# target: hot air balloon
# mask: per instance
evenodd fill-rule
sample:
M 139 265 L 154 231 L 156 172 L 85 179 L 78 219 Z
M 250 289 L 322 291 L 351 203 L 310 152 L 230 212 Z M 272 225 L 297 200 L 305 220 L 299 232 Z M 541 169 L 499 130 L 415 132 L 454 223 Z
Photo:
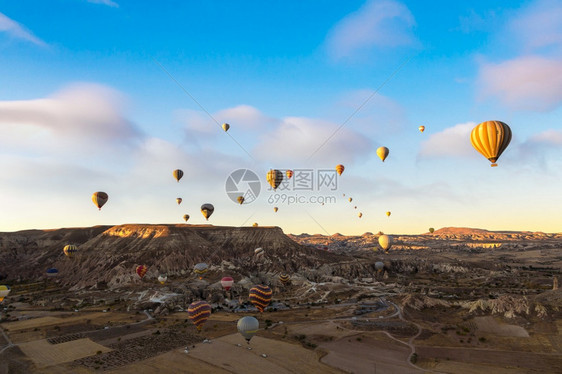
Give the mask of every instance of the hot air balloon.
M 381 246 L 383 250 L 387 251 L 391 248 L 392 244 L 392 237 L 384 234 L 380 236 L 378 240 L 379 241 L 379 245 Z
M 391 212 L 389 211 L 386 212 L 387 217 L 389 217 L 391 214 Z
M 238 196 L 237 199 L 238 203 L 241 205 L 243 204 L 244 200 L 245 200 L 243 196 Z
M 92 199 L 93 203 L 101 210 L 101 208 L 108 200 L 108 194 L 104 192 L 99 191 L 94 193 L 93 192 Z
M 430 233 L 432 233 L 436 230 L 432 227 L 430 227 L 429 230 Z
M 137 265 L 135 272 L 136 270 L 137 275 L 142 279 L 145 275 L 148 269 L 149 268 L 145 265 L 139 265 L 138 267 Z
M 386 147 L 379 147 L 376 152 L 379 158 L 384 162 L 387 157 L 389 154 L 389 149 Z
M 237 328 L 239 332 L 246 340 L 248 344 L 253 336 L 256 334 L 259 328 L 259 321 L 255 317 L 249 316 L 245 316 L 238 320 L 237 324 Z
M 199 263 L 194 266 L 194 272 L 199 275 L 199 279 L 202 279 L 204 274 L 208 271 L 208 265 L 205 263 Z
M 273 208 L 275 213 L 276 212 L 278 211 L 278 207 L 275 207 Z
M 191 217 L 187 214 L 186 213 L 183 217 L 183 218 L 186 223 L 189 219 Z
M 510 127 L 506 124 L 500 121 L 487 121 L 481 123 L 474 128 L 471 133 L 471 142 L 474 148 L 490 161 L 492 167 L 497 166 L 496 161 L 506 149 L 510 142 L 512 137 L 512 133 Z
M 55 268 L 48 268 L 46 272 L 47 276 L 54 277 L 58 275 L 58 270 Z
M 4 298 L 8 296 L 11 290 L 9 286 L 5 285 L 0 285 L 0 304 L 4 299 Z
M 358 217 L 361 218 L 362 217 L 362 213 L 360 213 L 362 212 L 358 213 Z
M 256 285 L 250 289 L 249 296 L 250 301 L 261 313 L 268 306 L 271 300 L 272 296 L 272 292 L 271 288 L 265 285 Z
M 279 279 L 280 281 L 283 285 L 287 285 L 290 281 L 290 276 L 288 274 L 282 273 L 279 275 Z
M 338 164 L 335 168 L 338 174 L 338 175 L 342 176 L 341 175 L 345 169 L 344 165 Z
M 223 123 L 222 126 L 223 130 L 226 132 L 229 130 L 230 126 L 228 123 Z
M 293 171 L 291 170 L 287 170 L 286 173 L 287 179 L 291 179 L 291 178 L 293 175 Z
M 166 282 L 168 278 L 167 275 L 163 274 L 162 274 L 158 276 L 158 280 L 162 286 Z
M 283 179 L 283 174 L 281 171 L 274 169 L 270 169 L 272 170 L 269 170 L 266 177 L 267 181 L 271 186 L 275 191 L 281 183 Z
M 211 215 L 212 215 L 214 211 L 214 207 L 212 204 L 206 203 L 201 206 L 201 212 L 206 219 L 207 221 Z
M 378 272 L 382 272 L 384 269 L 384 263 L 379 261 L 378 261 L 376 262 L 375 263 L 375 268 L 377 271 Z
M 254 222 L 252 226 L 254 227 L 258 227 L 258 223 L 256 222 Z
M 234 279 L 231 277 L 223 277 L 221 280 L 221 284 L 223 288 L 228 292 L 234 283 Z
M 418 127 L 419 131 L 423 133 L 425 129 L 425 126 L 420 126 Z
M 357 209 L 357 206 L 354 206 L 354 209 Z
M 173 177 L 179 182 L 181 178 L 182 178 L 184 174 L 182 170 L 178 169 L 177 169 L 173 171 Z
M 254 254 L 256 257 L 260 257 L 264 255 L 265 253 L 263 248 L 259 247 L 254 250 Z
M 180 197 L 176 198 L 176 201 L 178 205 L 180 205 L 182 201 L 182 199 L 183 198 Z
M 211 308 L 210 304 L 205 301 L 198 301 L 189 305 L 188 310 L 189 319 L 193 322 L 199 332 L 201 330 L 204 324 L 208 319 L 211 314 Z
M 66 245 L 63 249 L 64 254 L 68 257 L 71 259 L 78 250 L 78 247 L 75 245 Z
M 353 198 L 352 200 L 352 197 L 349 197 L 348 201 L 351 202 L 352 202 Z

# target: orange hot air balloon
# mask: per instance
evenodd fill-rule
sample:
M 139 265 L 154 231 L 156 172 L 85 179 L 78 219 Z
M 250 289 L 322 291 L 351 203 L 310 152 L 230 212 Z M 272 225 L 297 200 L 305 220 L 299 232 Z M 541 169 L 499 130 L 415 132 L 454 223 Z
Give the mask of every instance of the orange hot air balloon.
M 243 196 L 238 196 L 237 199 L 238 203 L 241 205 L 243 204 L 245 200 Z
M 148 269 L 149 268 L 145 265 L 140 265 L 136 267 L 136 272 L 141 279 L 144 277 Z
M 387 217 L 389 217 L 391 214 L 391 212 L 389 211 L 386 212 Z
M 287 178 L 290 179 L 291 179 L 291 178 L 293 175 L 293 171 L 291 170 L 287 170 L 286 173 Z
M 99 191 L 94 193 L 93 192 L 92 199 L 93 203 L 97 206 L 100 211 L 102 207 L 108 200 L 108 194 L 104 192 Z
M 340 164 L 337 164 L 335 168 L 338 174 L 338 175 L 342 176 L 341 175 L 345 169 L 344 165 Z
M 179 182 L 181 178 L 182 178 L 184 174 L 182 170 L 178 169 L 177 169 L 173 171 L 173 175 L 175 179 Z
M 206 301 L 199 301 L 193 303 L 189 305 L 188 310 L 189 319 L 193 322 L 199 332 L 210 316 L 212 308 Z
M 492 167 L 497 166 L 497 160 L 505 150 L 511 141 L 512 135 L 510 127 L 506 124 L 500 121 L 487 121 L 481 123 L 474 128 L 471 133 L 471 142 L 474 148 L 490 161 Z
M 418 127 L 419 131 L 423 133 L 425 129 L 425 126 L 420 126 Z
M 274 207 L 274 212 L 277 212 L 278 211 L 278 207 Z
M 272 169 L 268 171 L 266 178 L 268 182 L 274 190 L 276 190 L 283 180 L 283 174 L 280 170 Z
M 387 157 L 389 154 L 389 149 L 386 147 L 379 147 L 376 152 L 379 158 L 384 162 Z
M 249 298 L 251 303 L 261 312 L 268 306 L 271 301 L 272 297 L 272 292 L 271 288 L 265 285 L 257 285 L 250 289 Z
M 180 205 L 182 201 L 182 198 L 178 197 L 177 199 L 176 197 L 176 201 L 178 205 Z

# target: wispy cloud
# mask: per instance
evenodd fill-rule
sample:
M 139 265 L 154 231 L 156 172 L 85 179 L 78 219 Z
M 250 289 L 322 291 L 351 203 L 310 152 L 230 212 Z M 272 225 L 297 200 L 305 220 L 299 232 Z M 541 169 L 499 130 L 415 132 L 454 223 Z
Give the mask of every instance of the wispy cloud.
M 546 111 L 552 110 L 562 105 L 562 21 L 562 3 L 558 1 L 542 0 L 536 1 L 517 13 L 503 32 L 505 40 L 509 40 L 510 44 L 518 47 L 520 56 L 498 62 L 490 62 L 486 61 L 481 63 L 478 78 L 479 97 L 484 98 L 495 98 L 508 107 L 515 110 Z
M 452 127 L 447 128 L 440 132 L 431 135 L 428 140 L 422 143 L 418 156 L 422 158 L 452 156 L 471 157 L 477 154 L 470 142 L 470 134 L 472 130 L 477 124 L 473 122 L 467 122 L 469 123 L 458 124 Z
M 101 4 L 106 5 L 112 7 L 119 7 L 119 5 L 115 2 L 111 0 L 87 0 L 88 2 L 97 4 Z
M 416 40 L 412 32 L 415 22 L 413 15 L 405 5 L 397 1 L 391 0 L 370 0 L 357 11 L 347 16 L 334 27 L 327 36 L 326 45 L 328 52 L 334 59 L 348 58 L 360 51 L 375 47 L 393 47 L 414 45 Z
M 46 43 L 34 35 L 22 25 L 12 19 L 11 19 L 4 14 L 0 12 L 0 32 L 5 32 L 9 35 L 15 38 L 25 40 L 34 44 L 42 46 L 46 46 Z

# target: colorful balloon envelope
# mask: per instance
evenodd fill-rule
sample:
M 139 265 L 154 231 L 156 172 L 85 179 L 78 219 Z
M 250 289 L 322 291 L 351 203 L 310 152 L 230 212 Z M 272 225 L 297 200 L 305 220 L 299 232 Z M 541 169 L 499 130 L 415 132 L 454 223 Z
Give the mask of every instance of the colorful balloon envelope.
M 138 265 L 135 270 L 138 276 L 142 279 L 145 275 L 148 269 L 149 268 L 145 265 Z
M 353 201 L 352 197 L 349 197 L 348 201 L 351 202 Z
M 474 128 L 471 133 L 471 142 L 474 148 L 490 161 L 492 167 L 498 166 L 496 162 L 501 155 L 505 150 L 511 141 L 512 135 L 510 127 L 506 124 L 500 121 L 487 121 L 481 123 Z
M 189 219 L 191 217 L 187 214 L 186 213 L 183 217 L 183 218 L 186 223 Z
M 221 280 L 221 284 L 223 288 L 227 291 L 229 291 L 234 283 L 234 279 L 231 277 L 223 277 Z
M 256 222 L 255 222 L 251 225 L 254 227 L 258 227 L 258 223 Z
M 287 170 L 286 173 L 287 179 L 291 179 L 293 175 L 293 171 L 291 170 Z
M 431 233 L 434 233 L 435 229 L 432 227 L 430 227 L 428 231 Z
M 100 191 L 93 193 L 92 198 L 93 203 L 97 206 L 100 211 L 102 207 L 108 200 L 108 194 L 104 192 Z
M 238 320 L 237 324 L 237 328 L 239 332 L 246 340 L 248 344 L 253 336 L 258 332 L 259 328 L 259 321 L 255 317 L 249 316 L 245 316 Z
M 226 132 L 229 130 L 230 126 L 228 123 L 223 123 L 222 126 L 223 130 Z
M 46 272 L 47 276 L 53 277 L 58 275 L 59 272 L 58 271 L 56 268 L 48 268 Z
M 272 292 L 271 288 L 265 285 L 256 285 L 250 289 L 249 296 L 250 302 L 261 312 L 270 304 L 272 297 Z
M 275 213 L 276 212 L 278 211 L 278 207 L 274 207 L 273 209 Z
M 237 199 L 238 203 L 241 205 L 243 204 L 245 200 L 243 196 L 238 196 Z
M 380 245 L 382 249 L 386 251 L 390 249 L 392 245 L 392 237 L 388 235 L 381 235 L 378 240 Z
M 361 218 L 362 218 L 362 213 L 360 213 L 362 212 L 358 213 L 358 217 Z
M 201 206 L 201 212 L 205 218 L 207 221 L 213 213 L 214 211 L 214 207 L 212 204 L 206 203 Z
M 391 212 L 389 211 L 386 212 L 387 217 L 389 217 L 391 214 Z
M 388 157 L 389 153 L 389 149 L 386 147 L 379 147 L 376 152 L 379 158 L 384 162 L 387 157 Z
M 264 255 L 265 253 L 263 248 L 259 247 L 254 250 L 254 254 L 256 257 L 260 257 Z
M 290 281 L 290 276 L 287 274 L 283 273 L 279 275 L 279 279 L 280 281 L 283 285 L 287 285 Z
M 339 176 L 340 174 L 340 177 L 345 169 L 344 165 L 340 164 L 337 164 L 335 168 Z
M 176 197 L 176 201 L 179 206 L 182 202 L 182 198 L 178 197 L 177 199 Z
M 173 177 L 179 182 L 181 178 L 182 178 L 184 174 L 182 170 L 178 169 L 177 169 L 173 171 Z
M 63 249 L 64 254 L 65 254 L 67 257 L 72 258 L 78 250 L 78 247 L 75 245 L 66 245 Z
M 423 133 L 425 129 L 425 126 L 420 126 L 418 127 L 419 131 Z
M 211 308 L 210 304 L 205 301 L 198 301 L 189 305 L 188 310 L 189 319 L 191 320 L 196 327 L 199 332 L 205 323 L 211 315 Z
M 375 263 L 375 268 L 377 272 L 382 272 L 384 269 L 384 263 L 379 261 Z
M 205 263 L 199 263 L 194 266 L 194 271 L 199 277 L 199 279 L 202 279 L 204 274 L 208 271 L 208 265 Z
M 158 280 L 162 285 L 165 284 L 168 278 L 167 275 L 163 274 L 162 274 L 158 276 Z
M 281 171 L 274 169 L 270 169 L 272 170 L 269 170 L 266 177 L 267 181 L 271 186 L 274 190 L 276 190 L 283 180 L 283 174 Z
M 9 286 L 5 285 L 0 285 L 0 301 L 1 303 L 4 299 L 4 298 L 8 296 L 11 290 Z

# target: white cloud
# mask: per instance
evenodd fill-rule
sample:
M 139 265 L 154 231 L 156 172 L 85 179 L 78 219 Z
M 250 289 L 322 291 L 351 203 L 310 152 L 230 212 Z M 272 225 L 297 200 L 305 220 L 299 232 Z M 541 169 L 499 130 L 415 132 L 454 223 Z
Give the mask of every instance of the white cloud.
M 376 46 L 381 47 L 392 47 L 414 45 L 416 41 L 411 30 L 415 23 L 414 17 L 405 5 L 393 0 L 370 0 L 357 11 L 349 15 L 339 22 L 330 32 L 326 41 L 329 54 L 336 59 L 349 57 L 359 51 Z
M 277 162 L 294 162 L 306 160 L 314 154 L 314 160 L 321 160 L 325 164 L 330 164 L 349 161 L 358 156 L 367 154 L 372 150 L 373 146 L 370 140 L 358 133 L 344 127 L 338 131 L 338 125 L 323 120 L 299 117 L 285 117 L 276 128 L 263 136 L 254 153 L 260 159 Z
M 535 56 L 525 56 L 495 64 L 485 63 L 481 66 L 479 76 L 480 95 L 484 98 L 491 97 L 496 97 L 504 104 L 513 109 L 543 111 L 554 109 L 562 103 L 562 59 L 551 59 Z
M 88 2 L 97 4 L 101 4 L 106 5 L 112 7 L 119 7 L 119 5 L 113 1 L 111 0 L 87 0 Z
M 470 140 L 470 134 L 472 130 L 477 124 L 473 122 L 467 122 L 469 123 L 458 124 L 452 127 L 447 128 L 441 132 L 431 135 L 428 140 L 424 141 L 421 146 L 418 156 L 423 157 L 436 157 L 459 156 L 464 156 L 471 157 L 475 155 L 476 151 L 472 146 Z
M 267 125 L 272 124 L 275 120 L 266 116 L 254 107 L 247 105 L 240 105 L 235 107 L 222 110 L 218 112 L 213 116 L 220 122 L 226 122 L 235 127 L 245 129 L 254 129 L 263 128 Z
M 4 32 L 8 33 L 12 37 L 25 40 L 38 45 L 43 46 L 47 44 L 38 38 L 29 31 L 25 29 L 25 27 L 0 12 L 0 32 Z
M 77 154 L 100 153 L 100 150 L 129 145 L 141 137 L 136 127 L 123 114 L 124 98 L 120 93 L 106 86 L 82 83 L 69 86 L 47 98 L 18 101 L 0 101 L 0 143 L 5 149 L 9 148 L 15 151 L 28 152 L 39 154 L 57 154 L 69 152 Z
M 562 131 L 550 129 L 536 134 L 529 139 L 529 142 L 542 144 L 556 146 L 562 146 Z
M 506 27 L 498 33 L 503 36 L 504 43 L 508 43 L 518 49 L 519 56 L 497 62 L 481 62 L 478 78 L 479 97 L 484 98 L 496 97 L 503 105 L 515 110 L 544 111 L 552 110 L 562 105 L 562 21 L 562 5 L 561 1 L 541 0 L 532 3 L 515 14 Z

